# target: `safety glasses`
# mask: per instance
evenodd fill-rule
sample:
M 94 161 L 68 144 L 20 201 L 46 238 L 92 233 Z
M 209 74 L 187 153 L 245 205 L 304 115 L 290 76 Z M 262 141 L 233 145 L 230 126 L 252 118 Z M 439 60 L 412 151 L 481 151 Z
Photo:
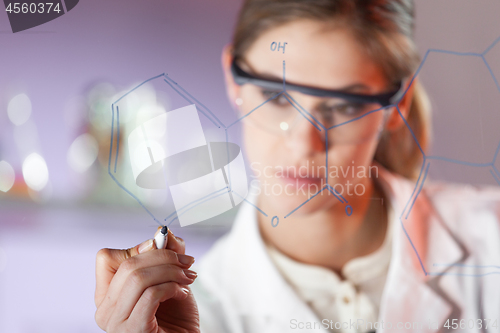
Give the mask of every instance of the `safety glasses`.
M 330 143 L 357 143 L 375 138 L 382 132 L 392 106 L 396 104 L 404 91 L 404 84 L 399 82 L 396 89 L 381 94 L 371 95 L 359 94 L 336 90 L 330 90 L 307 86 L 259 77 L 244 71 L 233 59 L 231 70 L 235 83 L 239 85 L 252 85 L 253 87 L 246 96 L 252 106 L 259 106 L 258 109 L 254 109 L 245 116 L 249 121 L 266 131 L 281 135 L 287 135 L 304 118 L 324 134 Z M 300 94 L 320 97 L 322 102 L 313 110 L 306 110 L 296 101 L 300 99 Z
M 330 97 L 339 98 L 357 103 L 375 103 L 385 107 L 396 103 L 403 93 L 403 83 L 399 82 L 396 89 L 386 93 L 374 95 L 369 95 L 350 93 L 344 91 L 334 90 L 330 90 L 295 84 L 286 82 L 286 90 L 296 91 L 308 95 L 319 97 Z M 249 83 L 264 88 L 272 90 L 283 90 L 284 86 L 283 81 L 277 81 L 261 78 L 244 71 L 237 63 L 236 59 L 233 59 L 231 67 L 231 71 L 235 82 L 239 85 L 243 85 Z

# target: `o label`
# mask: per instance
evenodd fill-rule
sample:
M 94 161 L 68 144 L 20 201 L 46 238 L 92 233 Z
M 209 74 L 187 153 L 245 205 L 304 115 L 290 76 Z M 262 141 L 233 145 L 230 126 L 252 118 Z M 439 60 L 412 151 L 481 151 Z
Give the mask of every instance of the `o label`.
M 279 224 L 279 220 L 278 216 L 274 216 L 272 219 L 271 223 L 273 227 L 275 227 Z M 274 222 L 276 219 L 276 223 Z

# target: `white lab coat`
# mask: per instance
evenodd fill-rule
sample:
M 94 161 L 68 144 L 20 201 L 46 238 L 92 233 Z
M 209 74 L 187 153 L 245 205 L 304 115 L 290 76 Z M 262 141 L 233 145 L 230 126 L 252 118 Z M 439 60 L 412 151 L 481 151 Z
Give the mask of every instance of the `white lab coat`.
M 500 190 L 496 188 L 477 188 L 470 186 L 443 184 L 425 185 L 416 200 L 407 219 L 400 220 L 400 214 L 409 210 L 408 199 L 415 195 L 415 183 L 387 171 L 379 167 L 379 179 L 395 212 L 395 220 L 391 262 L 380 306 L 378 325 L 386 324 L 376 332 L 434 332 L 447 331 L 443 326 L 448 319 L 464 320 L 471 326 L 470 318 L 475 321 L 474 328 L 459 330 L 465 332 L 485 332 L 485 319 L 496 320 L 500 328 Z M 243 203 L 231 231 L 217 242 L 198 264 L 198 277 L 192 288 L 199 308 L 202 333 L 327 332 L 322 322 L 298 296 L 280 274 L 268 256 L 256 222 L 256 209 L 247 203 Z M 407 324 L 416 325 L 411 329 L 398 328 Z M 303 328 L 308 323 L 317 324 L 311 329 Z M 414 248 L 420 254 L 422 263 L 417 259 Z M 480 330 L 477 319 L 483 319 Z M 425 276 L 422 265 L 430 274 Z

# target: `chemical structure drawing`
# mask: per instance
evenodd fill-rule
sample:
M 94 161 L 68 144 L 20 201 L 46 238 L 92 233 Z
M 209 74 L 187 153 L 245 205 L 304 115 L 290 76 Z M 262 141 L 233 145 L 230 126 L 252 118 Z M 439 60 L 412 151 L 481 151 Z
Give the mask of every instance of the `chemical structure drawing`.
M 126 93 L 112 104 L 112 116 L 110 150 L 108 165 L 108 173 L 115 183 L 139 203 L 152 218 L 160 225 L 169 225 L 176 220 L 183 226 L 199 222 L 233 208 L 245 199 L 248 190 L 246 175 L 244 169 L 242 154 L 238 146 L 228 141 L 227 134 L 225 142 L 206 142 L 198 116 L 198 112 L 203 115 L 218 128 L 224 126 L 211 111 L 166 75 L 162 74 L 145 81 Z M 128 138 L 132 169 L 136 184 L 140 187 L 154 189 L 168 188 L 172 196 L 176 209 L 161 222 L 141 201 L 138 197 L 125 187 L 116 176 L 120 137 L 120 102 L 134 91 L 148 82 L 160 79 L 191 104 L 182 108 L 164 113 L 143 123 L 133 131 Z M 111 168 L 115 121 L 116 113 L 116 151 L 113 172 Z M 233 175 L 231 175 L 231 166 L 233 166 Z
M 396 105 L 397 111 L 408 129 L 412 134 L 414 139 L 418 146 L 423 158 L 422 164 L 419 175 L 412 193 L 399 217 L 400 224 L 407 238 L 417 257 L 422 270 L 425 276 L 440 275 L 445 275 L 449 274 L 476 277 L 500 274 L 500 266 L 496 265 L 470 265 L 459 263 L 450 264 L 446 263 L 434 263 L 432 267 L 457 267 L 479 269 L 492 269 L 483 273 L 456 273 L 444 271 L 433 271 L 424 265 L 422 258 L 417 249 L 405 226 L 404 221 L 408 220 L 409 216 L 416 201 L 422 190 L 428 174 L 429 168 L 433 161 L 443 161 L 448 163 L 478 168 L 486 168 L 499 186 L 500 184 L 500 172 L 496 165 L 500 149 L 500 140 L 497 144 L 493 156 L 489 162 L 478 163 L 448 158 L 443 156 L 429 155 L 425 153 L 409 125 L 399 109 L 398 105 Z M 459 52 L 437 49 L 431 49 L 427 50 L 417 70 L 411 80 L 409 86 L 412 84 L 423 68 L 430 55 L 439 53 L 458 57 L 476 57 L 482 60 L 498 92 L 500 93 L 500 85 L 491 67 L 485 56 L 500 42 L 500 37 L 499 37 L 481 53 L 465 52 Z
M 360 120 L 365 117 L 391 108 L 397 111 L 405 126 L 412 136 L 422 156 L 422 163 L 419 174 L 412 192 L 398 218 L 402 229 L 420 264 L 423 274 L 427 276 L 436 275 L 461 275 L 477 277 L 495 274 L 500 274 L 500 266 L 494 265 L 474 265 L 438 263 L 434 263 L 433 267 L 441 266 L 448 268 L 453 267 L 491 269 L 492 271 L 477 274 L 457 273 L 446 271 L 434 271 L 430 268 L 425 266 L 412 238 L 405 225 L 420 194 L 427 178 L 430 165 L 437 160 L 455 164 L 478 168 L 486 168 L 496 182 L 500 185 L 500 172 L 495 164 L 498 158 L 500 150 L 500 140 L 490 162 L 476 163 L 448 158 L 443 156 L 429 155 L 425 153 L 411 127 L 403 115 L 399 107 L 400 103 L 421 71 L 430 55 L 434 53 L 442 53 L 450 56 L 467 57 L 478 57 L 483 61 L 499 93 L 500 93 L 500 85 L 485 57 L 500 41 L 500 36 L 481 53 L 459 52 L 436 49 L 428 49 L 420 64 L 405 90 L 391 103 L 380 108 L 372 110 L 360 116 L 345 122 L 328 127 L 323 125 L 313 114 L 304 108 L 287 92 L 286 71 L 286 64 L 283 60 L 283 89 L 231 123 L 226 125 L 207 107 L 182 87 L 165 73 L 153 77 L 136 86 L 118 99 L 111 105 L 112 119 L 110 148 L 108 166 L 108 173 L 115 183 L 139 203 L 142 207 L 159 225 L 163 225 L 139 199 L 132 193 L 115 177 L 119 146 L 119 102 L 129 94 L 146 83 L 155 80 L 160 80 L 166 83 L 169 87 L 190 104 L 196 105 L 196 110 L 207 119 L 218 129 L 224 131 L 227 150 L 230 145 L 228 131 L 232 127 L 260 109 L 267 103 L 281 96 L 285 98 L 291 106 L 319 132 L 324 135 L 326 156 L 325 161 L 326 168 L 328 171 L 328 134 L 334 129 Z M 228 179 L 226 186 L 203 197 L 186 204 L 183 210 L 188 211 L 203 203 L 208 202 L 223 192 L 230 194 L 240 202 L 244 201 L 255 208 L 258 212 L 267 218 L 271 216 L 247 199 L 245 194 L 240 192 L 232 186 L 231 173 L 229 166 L 229 151 L 227 151 L 228 163 L 227 175 Z M 326 184 L 306 200 L 281 218 L 286 219 L 321 193 L 327 191 L 335 197 L 338 202 L 345 205 L 345 214 L 350 217 L 354 210 L 346 198 L 328 183 L 328 172 L 326 172 Z M 117 130 L 116 156 L 114 160 L 114 170 L 112 166 L 112 155 L 115 118 Z M 168 225 L 178 219 L 182 212 L 174 211 L 165 218 L 164 222 Z M 270 222 L 273 227 L 279 227 L 280 216 L 273 215 Z

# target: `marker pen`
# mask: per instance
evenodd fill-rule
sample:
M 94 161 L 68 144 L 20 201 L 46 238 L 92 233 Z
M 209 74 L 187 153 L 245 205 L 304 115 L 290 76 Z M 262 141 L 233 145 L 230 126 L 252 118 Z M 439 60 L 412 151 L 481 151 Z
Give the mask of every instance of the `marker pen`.
M 167 226 L 163 226 L 159 232 L 157 232 L 154 238 L 154 239 L 157 249 L 162 249 L 166 248 L 167 243 L 167 239 L 169 231 L 169 230 Z

